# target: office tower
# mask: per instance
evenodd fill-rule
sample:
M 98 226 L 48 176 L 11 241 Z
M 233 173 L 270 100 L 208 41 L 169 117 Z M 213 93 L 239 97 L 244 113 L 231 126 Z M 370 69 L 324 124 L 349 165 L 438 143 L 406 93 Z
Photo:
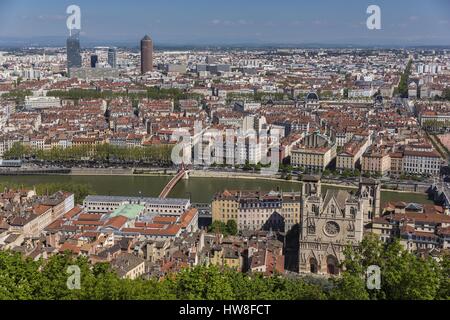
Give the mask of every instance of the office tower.
M 91 68 L 96 68 L 96 66 L 98 62 L 98 56 L 96 55 L 91 55 L 90 62 L 91 60 L 90 64 L 91 62 Z
M 147 34 L 141 41 L 141 73 L 144 74 L 148 72 L 153 71 L 153 43 L 151 39 Z
M 81 47 L 80 49 L 79 31 L 72 33 L 67 40 L 67 63 L 68 71 L 70 74 L 70 69 L 73 68 L 82 68 Z
M 108 51 L 108 63 L 112 68 L 116 68 L 117 66 L 117 52 L 116 48 L 109 48 Z

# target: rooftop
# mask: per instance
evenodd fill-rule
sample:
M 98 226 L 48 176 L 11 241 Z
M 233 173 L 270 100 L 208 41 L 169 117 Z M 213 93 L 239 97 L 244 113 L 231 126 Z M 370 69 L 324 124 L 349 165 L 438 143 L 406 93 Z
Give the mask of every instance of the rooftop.
M 143 205 L 148 204 L 154 204 L 179 205 L 188 205 L 190 201 L 189 199 L 169 198 L 161 199 L 163 198 L 141 197 L 114 196 L 89 195 L 85 199 L 86 202 L 121 202 L 138 203 Z
M 111 218 L 119 216 L 123 216 L 126 217 L 131 220 L 135 219 L 137 217 L 144 211 L 145 207 L 144 205 L 127 204 L 122 206 L 112 212 L 110 216 Z

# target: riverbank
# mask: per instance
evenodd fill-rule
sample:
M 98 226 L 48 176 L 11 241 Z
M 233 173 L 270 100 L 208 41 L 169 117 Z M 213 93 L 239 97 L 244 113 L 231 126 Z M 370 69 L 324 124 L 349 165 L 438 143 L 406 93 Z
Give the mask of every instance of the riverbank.
M 89 186 L 96 194 L 107 195 L 114 195 L 135 196 L 139 194 L 143 196 L 157 197 L 171 179 L 170 174 L 162 175 L 102 175 L 96 176 L 92 175 L 53 175 L 31 176 L 0 176 L 0 182 L 31 187 L 40 184 L 55 184 L 69 183 Z M 192 202 L 199 203 L 209 203 L 215 194 L 224 190 L 255 190 L 268 191 L 282 190 L 286 192 L 301 192 L 301 181 L 288 181 L 275 178 L 243 175 L 235 175 L 227 173 L 221 173 L 220 177 L 216 172 L 200 173 L 194 173 L 189 180 L 181 180 L 168 196 L 174 198 L 191 198 Z M 432 204 L 427 195 L 422 193 L 400 192 L 394 192 L 390 190 L 382 191 L 381 199 L 383 203 L 400 201 Z M 354 186 L 350 187 L 342 184 L 323 184 L 322 190 L 323 194 L 329 189 L 337 189 L 356 190 Z
M 70 175 L 77 176 L 124 176 L 147 177 L 173 177 L 177 172 L 176 170 L 164 169 L 145 169 L 145 173 L 135 174 L 133 168 L 123 169 L 121 168 L 107 169 L 73 168 Z M 230 171 L 228 172 L 205 170 L 191 170 L 188 175 L 192 178 L 215 178 L 241 180 L 284 182 L 297 184 L 301 184 L 301 181 L 295 180 L 287 180 L 281 179 L 281 174 L 273 175 L 267 175 L 255 173 L 235 172 Z M 334 183 L 324 181 L 321 185 L 333 188 L 342 188 L 356 190 L 358 187 L 348 182 Z M 382 189 L 382 191 L 387 192 L 409 194 L 414 194 L 423 195 L 427 193 L 423 192 L 418 192 L 407 190 L 402 190 Z
M 229 172 L 229 173 L 205 171 L 190 171 L 190 177 L 199 178 L 218 178 L 216 177 L 231 179 L 245 179 L 256 180 L 279 181 L 284 181 L 292 183 L 296 183 L 301 184 L 302 182 L 294 179 L 292 180 L 287 180 L 281 179 L 281 175 L 274 175 L 270 176 L 246 174 Z M 355 190 L 359 188 L 351 183 L 344 182 L 337 184 L 324 181 L 324 182 L 320 183 L 324 186 L 334 188 L 340 188 L 351 189 Z M 401 193 L 408 194 L 417 194 L 422 195 L 427 193 L 421 192 L 408 191 L 400 190 L 384 189 L 380 189 L 385 192 Z
M 129 168 L 124 169 L 122 168 L 110 168 L 106 169 L 88 168 L 72 168 L 70 173 L 69 174 L 69 175 L 76 176 L 132 176 L 133 174 L 133 170 L 135 169 Z

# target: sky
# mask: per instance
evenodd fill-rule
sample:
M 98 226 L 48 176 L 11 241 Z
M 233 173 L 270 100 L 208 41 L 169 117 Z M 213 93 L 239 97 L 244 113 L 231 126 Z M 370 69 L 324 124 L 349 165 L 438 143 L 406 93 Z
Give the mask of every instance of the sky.
M 146 34 L 150 35 L 156 45 L 231 45 L 248 44 L 265 45 L 288 44 L 371 45 L 405 46 L 410 45 L 450 45 L 450 0 L 316 0 L 312 1 L 294 0 L 228 0 L 224 1 L 210 0 L 82 0 L 0 0 L 0 44 L 37 42 L 41 44 L 57 42 L 63 44 L 68 32 L 66 25 L 66 8 L 73 3 L 81 8 L 82 42 L 103 45 L 118 43 L 135 44 Z M 378 5 L 381 10 L 381 30 L 369 30 L 366 25 L 366 21 L 370 14 L 366 12 L 368 5 Z

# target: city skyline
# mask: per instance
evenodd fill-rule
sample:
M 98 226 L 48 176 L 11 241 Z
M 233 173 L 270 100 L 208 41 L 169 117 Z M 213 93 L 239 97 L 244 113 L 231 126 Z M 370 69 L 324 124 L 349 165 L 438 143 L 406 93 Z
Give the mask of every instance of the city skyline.
M 156 308 L 168 316 L 204 318 L 282 316 L 280 311 L 303 308 L 302 301 L 360 301 L 450 300 L 450 41 L 450 0 L 347 0 L 211 1 L 146 1 L 0 0 L 0 300 L 47 301 L 172 301 Z M 296 300 L 280 308 L 275 301 Z M 208 308 L 209 300 L 219 303 Z
M 450 24 L 450 2 L 437 0 L 424 3 L 417 1 L 398 1 L 394 2 L 382 1 L 351 1 L 345 4 L 328 1 L 313 3 L 295 2 L 284 0 L 275 4 L 264 1 L 249 1 L 243 4 L 233 0 L 226 5 L 217 3 L 208 3 L 202 0 L 187 3 L 176 0 L 169 5 L 158 1 L 145 4 L 129 1 L 126 7 L 120 5 L 119 1 L 110 1 L 107 6 L 82 0 L 75 2 L 61 1 L 56 5 L 50 1 L 41 1 L 38 5 L 27 0 L 12 1 L 1 0 L 0 7 L 0 46 L 62 46 L 68 33 L 66 26 L 66 8 L 73 3 L 79 5 L 82 13 L 82 46 L 91 45 L 109 45 L 114 44 L 137 47 L 142 34 L 151 34 L 156 46 L 249 45 L 253 46 L 276 45 L 308 45 L 317 44 L 341 46 L 393 46 L 450 45 L 450 35 L 448 31 Z M 366 21 L 369 16 L 366 12 L 367 7 L 372 4 L 378 5 L 381 9 L 381 30 L 369 30 L 366 25 Z

